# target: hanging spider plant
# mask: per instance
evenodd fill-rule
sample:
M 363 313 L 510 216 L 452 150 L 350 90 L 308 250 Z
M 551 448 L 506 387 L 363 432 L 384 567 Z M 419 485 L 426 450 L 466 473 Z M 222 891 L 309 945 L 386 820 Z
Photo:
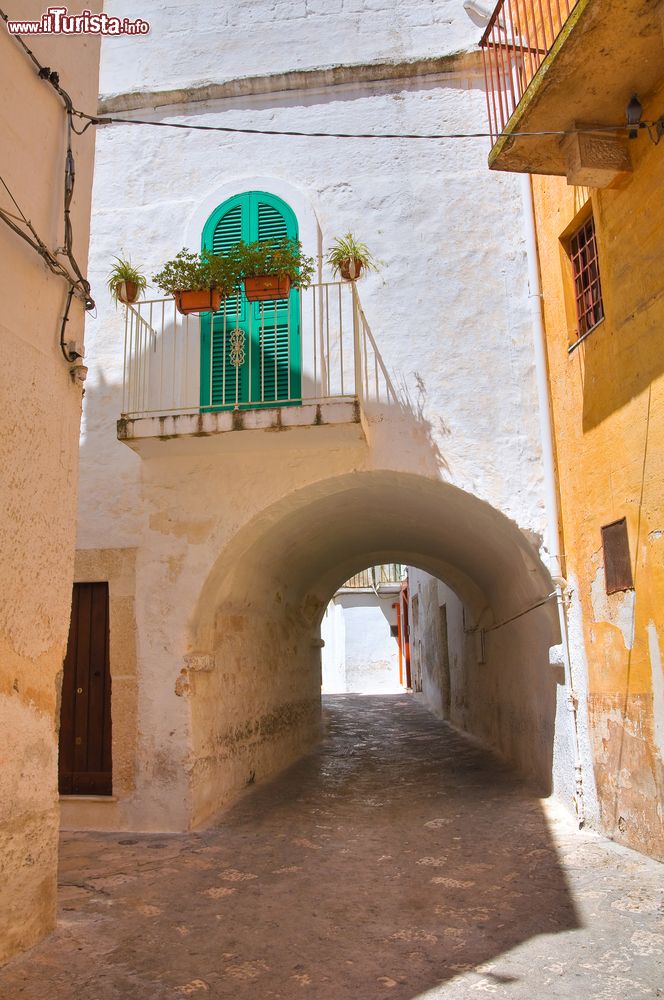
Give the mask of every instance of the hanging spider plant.
M 115 262 L 107 279 L 107 286 L 110 293 L 117 303 L 118 301 L 128 304 L 135 302 L 139 296 L 144 293 L 147 286 L 147 279 L 140 269 L 131 264 L 130 260 L 119 257 L 114 257 Z
M 340 274 L 343 279 L 351 281 L 357 280 L 364 270 L 377 272 L 379 270 L 378 263 L 370 252 L 366 244 L 357 240 L 349 231 L 343 238 L 336 238 L 328 251 L 326 261 L 332 268 L 334 276 Z

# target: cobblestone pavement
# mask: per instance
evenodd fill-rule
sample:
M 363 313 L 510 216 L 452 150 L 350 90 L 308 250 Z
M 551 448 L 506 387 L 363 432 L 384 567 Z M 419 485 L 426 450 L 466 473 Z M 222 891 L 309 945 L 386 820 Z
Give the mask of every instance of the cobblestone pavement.
M 590 834 L 577 832 L 567 819 L 538 800 L 492 758 L 435 719 L 411 697 L 336 696 L 326 700 L 327 736 L 320 749 L 277 779 L 251 790 L 213 827 L 191 835 L 64 835 L 62 845 L 60 919 L 55 935 L 0 971 L 1 1000 L 178 1000 L 182 998 L 369 1000 L 376 998 L 470 1000 L 484 993 L 512 1000 L 561 997 L 588 1000 L 627 1000 L 664 995 L 663 866 Z

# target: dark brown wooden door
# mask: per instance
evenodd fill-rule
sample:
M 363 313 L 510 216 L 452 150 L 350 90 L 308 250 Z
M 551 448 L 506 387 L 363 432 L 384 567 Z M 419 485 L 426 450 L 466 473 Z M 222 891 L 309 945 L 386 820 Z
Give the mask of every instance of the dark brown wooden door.
M 59 751 L 59 794 L 112 794 L 111 727 L 111 685 L 109 663 L 109 599 L 107 583 L 78 583 L 74 584 L 70 633 L 64 666 Z

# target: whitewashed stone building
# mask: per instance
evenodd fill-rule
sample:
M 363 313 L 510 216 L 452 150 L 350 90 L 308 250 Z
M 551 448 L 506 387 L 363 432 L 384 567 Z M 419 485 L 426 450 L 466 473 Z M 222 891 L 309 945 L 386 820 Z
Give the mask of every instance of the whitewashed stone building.
M 418 625 L 422 644 L 436 645 L 440 603 L 447 605 L 450 677 L 445 697 L 433 673 L 425 685 L 440 712 L 496 748 L 547 791 L 554 771 L 560 792 L 571 801 L 574 767 L 563 674 L 549 654 L 561 638 L 541 546 L 546 527 L 537 393 L 519 180 L 487 170 L 488 139 L 337 138 L 264 132 L 420 135 L 485 132 L 485 107 L 477 28 L 459 0 L 256 0 L 249 3 L 144 0 L 140 13 L 153 26 L 149 36 L 104 40 L 100 112 L 131 121 L 254 129 L 256 133 L 181 130 L 131 123 L 98 128 L 90 274 L 99 310 L 87 329 L 89 375 L 82 446 L 77 581 L 108 583 L 112 745 L 112 795 L 75 796 L 62 803 L 65 825 L 115 829 L 187 829 L 210 817 L 242 788 L 288 764 L 315 742 L 319 731 L 321 619 L 328 601 L 343 581 L 366 566 L 402 561 L 444 581 Z M 152 275 L 183 246 L 199 249 L 238 206 L 256 222 L 260 211 L 292 228 L 318 263 L 313 286 L 285 304 L 291 338 L 285 362 L 269 353 L 270 339 L 245 327 L 246 343 L 272 360 L 254 358 L 262 387 L 273 370 L 288 387 L 235 399 L 213 336 L 191 317 L 186 323 L 154 288 L 129 318 L 101 292 L 113 255 L 123 252 Z M 333 239 L 349 230 L 368 243 L 383 267 L 356 284 L 335 283 L 323 257 Z M 135 15 L 133 0 L 109 0 L 109 12 Z M 509 627 L 479 632 L 519 615 Z M 268 311 L 266 327 L 284 318 Z
M 358 693 L 367 694 L 382 694 L 402 692 L 407 685 L 403 659 L 403 639 L 401 626 L 402 604 L 402 579 L 406 569 L 397 563 L 387 566 L 369 567 L 343 583 L 327 606 L 321 625 L 322 650 L 321 657 L 322 694 Z

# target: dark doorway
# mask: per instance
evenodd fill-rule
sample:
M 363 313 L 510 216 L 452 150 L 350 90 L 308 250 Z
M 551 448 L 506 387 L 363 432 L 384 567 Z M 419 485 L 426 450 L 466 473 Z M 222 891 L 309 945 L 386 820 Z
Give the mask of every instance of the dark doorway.
M 109 596 L 107 583 L 74 583 L 70 632 L 64 667 L 59 748 L 59 794 L 112 795 L 111 720 L 111 686 L 109 662 Z

